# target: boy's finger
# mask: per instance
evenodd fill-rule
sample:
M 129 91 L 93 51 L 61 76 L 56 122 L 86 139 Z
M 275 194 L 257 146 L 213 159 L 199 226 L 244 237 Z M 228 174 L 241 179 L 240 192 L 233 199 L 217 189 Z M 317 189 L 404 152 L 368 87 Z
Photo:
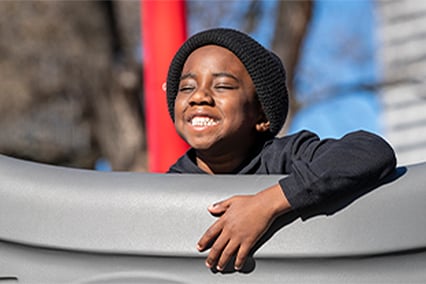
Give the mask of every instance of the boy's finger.
M 214 223 L 210 226 L 197 243 L 197 248 L 199 251 L 203 251 L 209 248 L 210 246 L 220 233 L 222 230 L 221 220 L 219 219 Z
M 219 202 L 213 204 L 208 207 L 208 210 L 212 215 L 217 216 L 223 214 L 229 206 L 228 205 L 226 201 L 227 200 Z
M 250 247 L 242 244 L 238 251 L 237 255 L 235 259 L 234 268 L 236 270 L 241 270 L 243 267 L 245 263 L 251 248 Z
M 214 243 L 211 248 L 208 256 L 205 263 L 208 268 L 212 268 L 215 264 L 217 264 L 219 258 L 222 254 L 224 249 L 227 245 L 230 239 L 225 236 L 221 235 L 220 235 Z M 216 267 L 219 271 L 223 270 L 223 267 Z
M 217 267 L 216 267 L 218 271 L 223 271 L 227 264 L 230 260 L 235 254 L 238 249 L 239 245 L 239 243 L 237 242 L 233 242 L 231 239 L 228 244 L 224 248 L 217 263 Z

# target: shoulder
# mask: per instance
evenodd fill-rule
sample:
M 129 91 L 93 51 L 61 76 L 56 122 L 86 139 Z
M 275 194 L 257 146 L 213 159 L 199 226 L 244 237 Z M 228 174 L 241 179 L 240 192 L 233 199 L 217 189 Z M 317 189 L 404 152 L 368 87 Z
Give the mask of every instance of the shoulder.
M 301 131 L 296 133 L 280 137 L 275 137 L 266 141 L 263 145 L 263 148 L 252 163 L 257 165 L 256 173 L 279 174 L 285 174 L 289 172 L 293 160 L 297 158 L 306 146 L 311 143 L 310 140 L 320 140 L 317 136 L 311 132 L 307 131 Z M 253 171 L 253 166 L 250 166 L 251 170 Z
M 303 145 L 309 144 L 316 141 L 320 141 L 320 139 L 315 133 L 305 130 L 303 130 L 296 133 L 290 134 L 280 137 L 276 137 L 268 141 L 265 145 L 265 150 L 274 152 L 277 151 L 284 151 L 282 150 L 288 151 L 292 149 L 298 148 Z

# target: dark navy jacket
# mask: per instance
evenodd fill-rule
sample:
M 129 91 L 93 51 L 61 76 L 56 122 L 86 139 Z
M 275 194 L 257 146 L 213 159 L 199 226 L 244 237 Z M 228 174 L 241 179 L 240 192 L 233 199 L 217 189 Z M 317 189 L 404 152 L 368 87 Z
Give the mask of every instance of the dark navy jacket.
M 340 139 L 326 139 L 320 140 L 318 136 L 308 131 L 304 131 L 280 138 L 275 138 L 265 141 L 242 166 L 232 174 L 283 174 L 287 176 L 278 181 L 293 209 L 304 219 L 322 213 L 331 214 L 345 206 L 345 202 L 352 201 L 364 193 L 378 185 L 381 180 L 393 172 L 396 166 L 396 160 L 394 152 L 390 145 L 377 135 L 363 131 L 359 131 L 350 133 Z M 195 151 L 191 149 L 183 156 L 169 169 L 169 173 L 205 173 L 195 164 Z

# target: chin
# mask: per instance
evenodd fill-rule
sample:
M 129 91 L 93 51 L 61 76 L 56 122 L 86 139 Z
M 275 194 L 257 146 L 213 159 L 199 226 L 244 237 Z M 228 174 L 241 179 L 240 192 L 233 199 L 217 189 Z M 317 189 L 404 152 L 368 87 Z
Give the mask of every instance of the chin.
M 212 146 L 214 145 L 202 143 L 189 143 L 189 145 L 193 148 L 198 151 L 205 151 L 212 150 Z
M 206 135 L 201 135 L 198 137 L 197 135 L 196 137 L 192 136 L 191 138 L 185 140 L 191 147 L 197 150 L 208 150 L 213 148 L 217 145 L 219 141 L 216 139 L 205 139 L 209 137 Z

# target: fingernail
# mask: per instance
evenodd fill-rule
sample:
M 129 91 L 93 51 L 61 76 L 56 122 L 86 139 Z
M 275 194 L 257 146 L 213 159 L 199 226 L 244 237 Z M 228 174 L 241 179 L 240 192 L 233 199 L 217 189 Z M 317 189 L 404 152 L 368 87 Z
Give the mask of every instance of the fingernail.
M 241 266 L 236 266 L 233 268 L 237 271 L 241 270 Z
M 218 265 L 217 264 L 216 269 L 219 271 L 223 271 L 223 267 L 222 267 Z
M 207 268 L 211 268 L 212 266 L 213 265 L 209 264 L 206 260 L 205 265 Z

